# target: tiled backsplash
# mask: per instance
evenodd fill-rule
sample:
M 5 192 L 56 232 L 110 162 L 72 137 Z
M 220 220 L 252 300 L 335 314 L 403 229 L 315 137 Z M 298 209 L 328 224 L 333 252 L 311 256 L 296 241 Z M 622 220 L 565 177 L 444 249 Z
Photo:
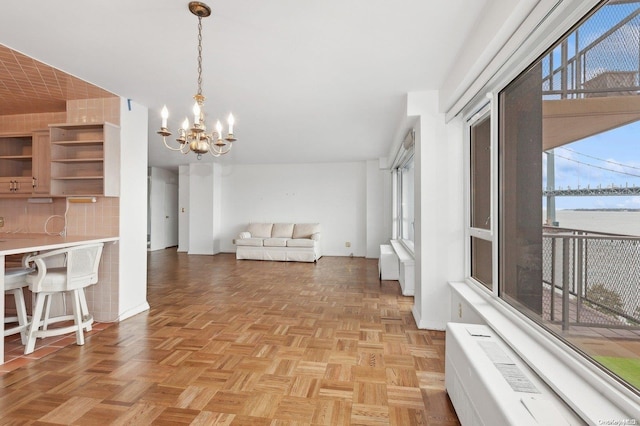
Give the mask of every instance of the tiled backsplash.
M 12 199 L 0 198 L 0 216 L 4 217 L 5 225 L 0 232 L 12 233 L 16 232 L 27 233 L 39 233 L 60 234 L 64 229 L 66 211 L 66 233 L 70 236 L 119 236 L 119 199 L 111 197 L 96 197 L 96 203 L 83 203 L 77 204 L 69 203 L 68 210 L 66 198 L 53 198 L 51 204 L 36 204 L 30 203 L 24 198 L 18 198 Z
M 96 197 L 96 203 L 82 203 L 78 204 L 70 203 L 67 214 L 67 235 L 72 236 L 119 236 L 119 198 L 109 197 Z

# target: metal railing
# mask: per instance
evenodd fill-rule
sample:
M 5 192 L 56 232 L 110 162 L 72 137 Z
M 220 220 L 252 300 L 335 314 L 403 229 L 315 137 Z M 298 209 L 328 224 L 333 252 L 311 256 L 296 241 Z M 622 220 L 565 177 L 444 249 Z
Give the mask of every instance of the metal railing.
M 583 30 L 577 29 L 564 39 L 564 41 L 542 60 L 542 89 L 546 99 L 578 99 L 588 97 L 613 96 L 617 95 L 636 94 L 640 91 L 640 41 L 637 36 L 637 30 L 640 19 L 640 11 L 637 7 L 638 2 L 620 1 L 611 1 L 591 17 Z M 614 47 L 622 43 L 636 43 L 635 47 L 622 51 Z M 597 28 L 603 28 L 599 34 Z
M 590 326 L 616 328 L 640 328 L 640 237 L 626 236 L 552 227 L 544 227 L 543 238 L 543 320 L 561 324 L 563 329 L 567 329 L 571 326 Z

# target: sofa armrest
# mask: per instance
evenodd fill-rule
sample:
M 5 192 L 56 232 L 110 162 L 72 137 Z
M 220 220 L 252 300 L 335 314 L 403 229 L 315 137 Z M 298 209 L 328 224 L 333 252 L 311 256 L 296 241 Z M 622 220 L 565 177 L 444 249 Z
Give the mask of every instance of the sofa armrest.
M 251 233 L 246 231 L 242 232 L 240 232 L 238 236 L 238 239 L 242 239 L 251 238 Z
M 317 233 L 313 233 L 310 238 L 315 241 L 319 241 L 320 239 L 320 235 L 321 233 L 319 232 L 315 232 Z

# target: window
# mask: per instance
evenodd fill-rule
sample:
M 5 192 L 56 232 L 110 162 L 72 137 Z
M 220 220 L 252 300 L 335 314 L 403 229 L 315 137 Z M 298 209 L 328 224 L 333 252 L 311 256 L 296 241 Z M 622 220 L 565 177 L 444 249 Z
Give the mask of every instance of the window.
M 491 208 L 491 121 L 488 112 L 483 114 L 477 114 L 480 118 L 474 117 L 470 126 L 469 137 L 470 147 L 469 151 L 470 155 L 470 220 L 469 239 L 471 266 L 471 276 L 489 289 L 493 288 L 492 267 L 492 257 Z
M 394 181 L 394 192 L 393 197 L 395 205 L 394 210 L 393 238 L 401 240 L 408 250 L 414 252 L 415 214 L 415 208 L 414 199 L 415 195 L 414 150 L 414 145 L 415 133 L 412 129 L 405 138 L 399 150 L 392 166 Z
M 640 2 L 607 1 L 584 19 L 500 92 L 498 99 L 498 165 L 499 233 L 498 248 L 499 296 L 636 392 L 640 394 L 640 226 L 640 149 L 637 142 L 640 127 Z M 483 190 L 483 178 L 472 171 L 471 198 L 472 227 L 482 228 L 481 219 L 486 210 L 474 201 Z M 473 155 L 474 131 L 481 132 L 480 123 L 471 130 L 472 141 L 471 170 L 483 157 Z

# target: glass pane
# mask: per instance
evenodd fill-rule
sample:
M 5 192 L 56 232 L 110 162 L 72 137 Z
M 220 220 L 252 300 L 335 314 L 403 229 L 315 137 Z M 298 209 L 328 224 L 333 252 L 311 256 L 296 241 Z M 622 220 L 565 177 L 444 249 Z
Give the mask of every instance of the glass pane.
M 401 170 L 402 177 L 401 200 L 401 215 L 402 219 L 401 228 L 401 238 L 407 240 L 414 241 L 414 164 L 413 159 Z
M 500 239 L 499 244 L 499 293 L 501 297 L 640 394 L 640 208 L 640 151 L 637 140 L 640 129 L 640 35 L 640 2 L 607 2 L 582 22 L 500 93 L 499 168 Z
M 471 227 L 490 230 L 490 210 L 491 206 L 490 189 L 490 159 L 491 155 L 490 150 L 490 118 L 487 117 L 475 123 L 471 127 L 471 180 L 470 184 L 471 192 Z
M 500 114 L 501 118 L 500 141 L 501 160 L 500 171 L 501 196 L 500 201 L 502 212 L 500 223 L 501 231 L 500 257 L 502 260 L 501 271 L 502 278 L 500 288 L 501 295 L 512 299 L 535 314 L 540 315 L 542 311 L 542 204 L 540 196 L 542 181 L 542 100 L 541 69 L 540 64 L 536 64 L 507 87 L 500 95 Z
M 491 290 L 493 288 L 492 281 L 492 242 L 478 238 L 471 237 L 471 276 Z

